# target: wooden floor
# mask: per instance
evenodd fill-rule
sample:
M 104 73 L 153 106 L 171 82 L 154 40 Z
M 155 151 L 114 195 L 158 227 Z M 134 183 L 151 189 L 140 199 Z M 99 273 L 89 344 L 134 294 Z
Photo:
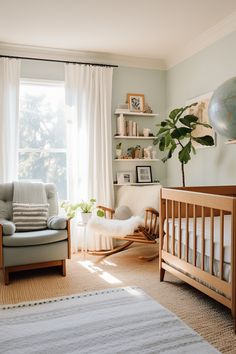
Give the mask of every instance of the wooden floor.
M 234 335 L 232 319 L 229 310 L 170 275 L 166 275 L 166 282 L 159 283 L 158 264 L 157 259 L 151 262 L 147 262 L 139 259 L 138 255 L 150 255 L 156 251 L 156 245 L 149 245 L 147 246 L 139 245 L 130 248 L 122 252 L 106 258 L 92 256 L 74 255 L 71 261 L 68 261 L 67 268 L 67 277 L 62 277 L 57 269 L 48 269 L 19 273 L 11 276 L 11 282 L 9 286 L 4 286 L 3 283 L 2 273 L 0 276 L 0 302 L 3 304 L 14 303 L 60 296 L 74 294 L 86 291 L 102 289 L 112 287 L 119 287 L 132 285 L 138 286 L 164 306 L 180 317 L 183 321 L 194 329 L 208 341 L 216 347 L 223 353 L 228 353 L 232 354 L 236 352 L 236 336 Z

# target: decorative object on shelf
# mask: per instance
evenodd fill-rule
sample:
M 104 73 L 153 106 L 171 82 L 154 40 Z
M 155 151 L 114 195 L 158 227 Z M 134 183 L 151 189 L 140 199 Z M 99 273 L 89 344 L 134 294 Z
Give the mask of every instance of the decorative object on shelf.
M 128 93 L 127 96 L 128 103 L 129 109 L 132 112 L 143 112 L 144 108 L 144 94 L 138 94 Z
M 127 150 L 127 154 L 128 158 L 132 158 L 133 159 L 135 155 L 135 148 L 133 147 L 129 147 Z
M 134 149 L 134 158 L 137 159 L 142 159 L 143 155 L 142 153 L 142 149 L 140 145 L 136 145 L 136 147 Z
M 126 134 L 126 121 L 123 114 L 120 114 L 117 118 L 117 134 L 123 136 L 127 135 Z
M 198 117 L 192 114 L 189 114 L 182 116 L 183 113 L 189 110 L 192 106 L 196 106 L 198 103 L 194 103 L 189 106 L 186 106 L 181 108 L 177 108 L 171 111 L 168 119 L 164 120 L 156 126 L 160 126 L 160 127 L 157 133 L 156 138 L 153 142 L 154 145 L 159 144 L 159 149 L 162 151 L 168 151 L 167 156 L 162 159 L 163 162 L 165 162 L 172 157 L 173 153 L 177 147 L 180 148 L 178 155 L 179 160 L 181 164 L 182 180 L 183 187 L 185 184 L 185 176 L 184 165 L 188 163 L 191 158 L 191 152 L 196 153 L 196 151 L 193 145 L 193 141 L 202 144 L 200 145 L 210 146 L 214 145 L 214 141 L 211 135 L 207 135 L 198 137 L 192 136 L 197 126 L 201 125 L 208 128 L 212 127 L 208 124 L 206 124 L 199 121 Z
M 140 183 L 152 183 L 152 171 L 151 166 L 136 166 L 136 174 L 137 182 Z
M 122 148 L 121 150 L 122 143 L 121 142 L 117 144 L 116 147 L 116 158 L 119 158 L 117 159 L 121 158 L 122 154 Z
M 151 152 L 151 157 L 152 159 L 156 159 L 156 151 L 154 150 L 152 151 Z
M 209 107 L 209 113 L 210 121 L 213 127 L 219 134 L 228 138 L 231 140 L 236 140 L 236 77 L 233 77 L 222 84 L 215 90 L 210 102 Z
M 201 123 L 209 124 L 208 110 L 209 104 L 211 98 L 213 93 L 209 91 L 209 93 L 199 96 L 187 101 L 185 105 L 190 105 L 196 102 L 197 102 L 197 104 L 190 107 L 186 112 L 190 115 L 194 115 L 198 118 L 198 122 Z M 214 130 L 212 128 L 206 127 L 202 125 L 198 125 L 191 135 L 194 137 L 200 137 L 206 135 L 212 136 L 214 140 L 214 147 L 216 144 L 216 134 Z M 203 145 L 195 141 L 191 141 L 195 149 L 200 148 L 205 148 L 210 146 Z
M 143 112 L 146 113 L 152 113 L 153 112 L 150 106 L 146 103 L 144 106 L 144 108 Z
M 117 184 L 129 184 L 133 183 L 133 176 L 132 172 L 117 172 Z
M 149 137 L 150 131 L 150 129 L 148 128 L 143 128 L 143 136 L 145 137 Z
M 125 113 L 129 112 L 129 108 L 127 103 L 120 103 L 122 104 L 118 104 L 116 111 L 116 113 Z
M 147 146 L 149 147 L 144 148 L 144 159 L 152 159 L 152 153 L 153 147 L 151 146 Z

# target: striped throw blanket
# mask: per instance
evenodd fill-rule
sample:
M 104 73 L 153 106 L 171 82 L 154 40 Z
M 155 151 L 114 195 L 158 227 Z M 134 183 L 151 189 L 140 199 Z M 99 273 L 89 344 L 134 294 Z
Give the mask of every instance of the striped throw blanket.
M 39 230 L 44 229 L 47 227 L 47 223 L 48 213 L 49 204 L 33 204 L 17 203 L 13 203 L 13 221 L 16 227 L 16 231 L 22 231 Z

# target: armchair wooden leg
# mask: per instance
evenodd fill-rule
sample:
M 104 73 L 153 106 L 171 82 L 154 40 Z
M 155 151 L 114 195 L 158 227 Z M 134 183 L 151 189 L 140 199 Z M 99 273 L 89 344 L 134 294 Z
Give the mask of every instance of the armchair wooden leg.
M 66 276 L 66 260 L 62 260 L 62 264 L 61 268 L 62 276 Z
M 9 270 L 8 272 L 7 268 L 3 268 L 4 282 L 5 285 L 9 285 Z
M 161 282 L 164 281 L 165 269 L 161 268 L 160 271 L 160 280 Z

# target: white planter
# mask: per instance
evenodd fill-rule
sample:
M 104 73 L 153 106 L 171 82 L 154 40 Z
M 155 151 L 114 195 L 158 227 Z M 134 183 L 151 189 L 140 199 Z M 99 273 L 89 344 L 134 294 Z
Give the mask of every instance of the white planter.
M 83 223 L 86 224 L 87 224 L 92 215 L 92 213 L 85 213 L 81 212 L 81 218 Z
M 122 154 L 122 150 L 120 149 L 116 149 L 116 158 L 120 159 L 118 158 L 120 158 Z

